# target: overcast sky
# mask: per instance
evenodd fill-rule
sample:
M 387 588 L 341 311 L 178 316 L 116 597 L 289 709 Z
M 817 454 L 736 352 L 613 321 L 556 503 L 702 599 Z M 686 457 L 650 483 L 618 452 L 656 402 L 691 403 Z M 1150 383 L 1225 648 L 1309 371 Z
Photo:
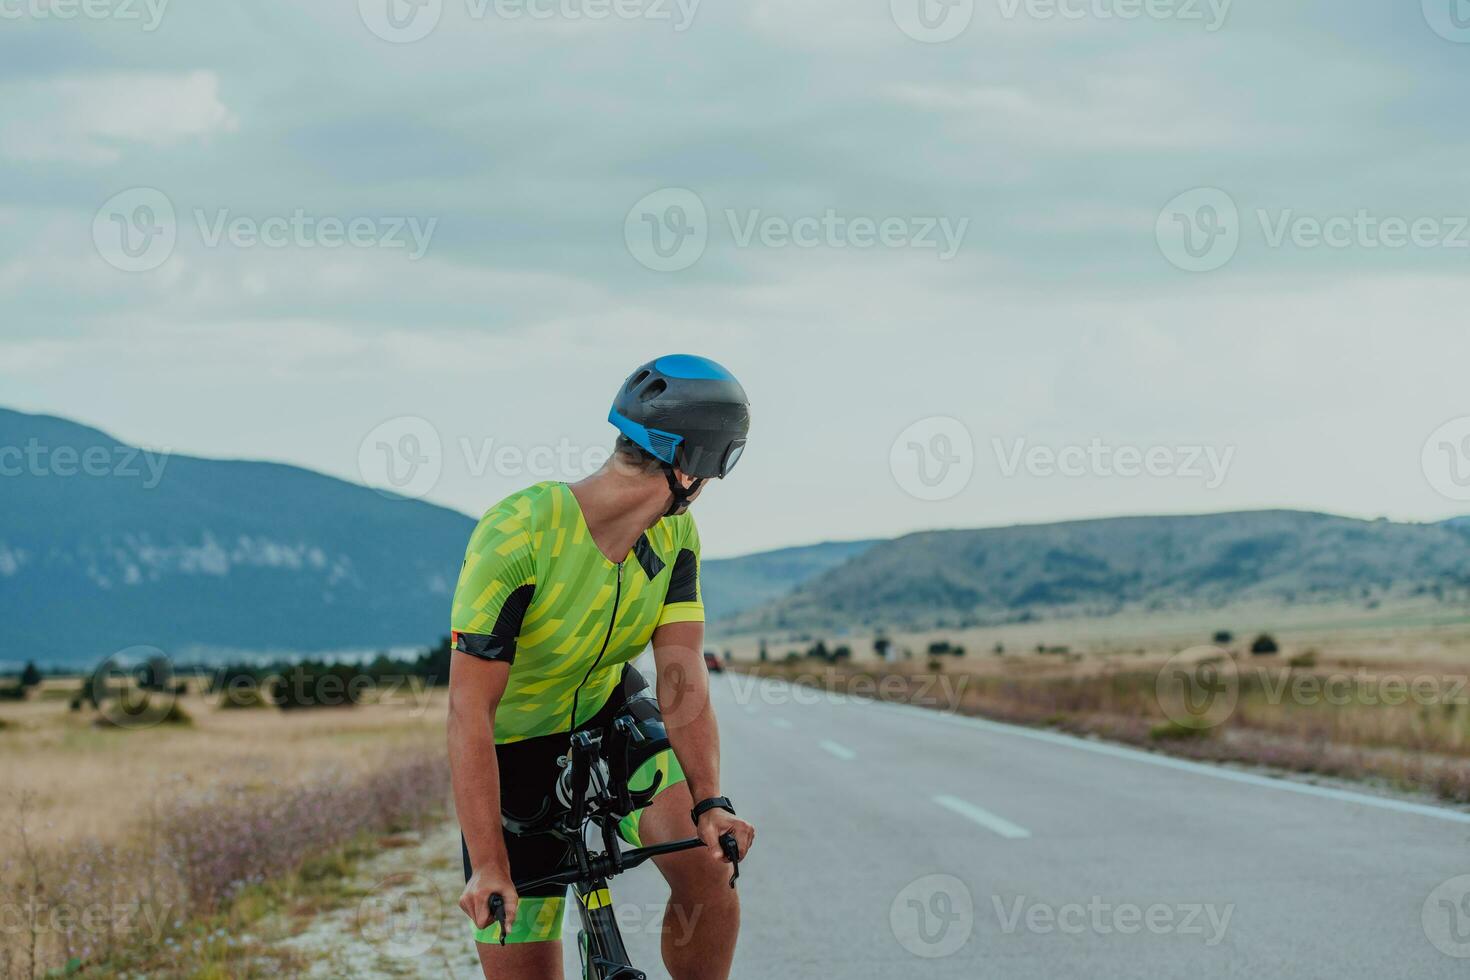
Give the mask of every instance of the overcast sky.
M 735 371 L 753 399 L 753 436 L 741 468 L 697 505 L 712 556 L 820 540 L 1092 516 L 1287 506 L 1420 520 L 1470 511 L 1469 400 L 1470 192 L 1465 113 L 1470 37 L 1444 3 L 1301 0 L 1028 0 L 742 0 L 336 0 L 76 1 L 0 1 L 0 405 L 76 418 L 134 442 L 198 455 L 274 459 L 400 489 L 473 514 L 530 481 L 577 476 L 613 438 L 604 416 L 616 385 L 640 362 L 668 351 L 708 354 Z

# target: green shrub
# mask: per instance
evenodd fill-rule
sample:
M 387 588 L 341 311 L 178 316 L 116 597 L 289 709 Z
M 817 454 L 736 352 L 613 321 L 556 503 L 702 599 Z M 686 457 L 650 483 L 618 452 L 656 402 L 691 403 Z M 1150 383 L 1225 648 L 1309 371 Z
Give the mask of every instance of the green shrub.
M 1317 666 L 1318 654 L 1316 650 L 1307 650 L 1301 654 L 1293 656 L 1288 659 L 1288 666 L 1295 668 L 1309 668 Z
M 1149 733 L 1151 739 L 1158 741 L 1174 741 L 1196 739 L 1208 737 L 1213 733 L 1214 729 L 1206 725 L 1182 724 L 1173 720 L 1169 720 L 1154 726 Z
M 1265 655 L 1276 655 L 1279 651 L 1279 646 L 1274 638 L 1270 634 L 1262 633 L 1256 637 L 1251 646 L 1251 653 L 1258 656 Z
M 218 707 L 222 709 L 241 709 L 264 708 L 270 704 L 258 686 L 227 688 L 220 692 Z
M 94 727 L 124 730 L 140 730 L 160 725 L 188 726 L 193 724 L 193 719 L 176 699 L 168 699 L 166 704 L 155 704 L 148 694 L 138 691 L 126 690 L 119 693 L 115 704 L 102 711 L 93 723 Z

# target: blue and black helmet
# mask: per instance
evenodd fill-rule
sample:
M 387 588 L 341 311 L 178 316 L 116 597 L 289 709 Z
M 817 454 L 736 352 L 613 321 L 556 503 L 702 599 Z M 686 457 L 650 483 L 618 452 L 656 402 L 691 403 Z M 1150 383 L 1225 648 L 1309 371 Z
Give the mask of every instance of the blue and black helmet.
M 610 410 L 609 421 L 632 442 L 663 463 L 698 478 L 724 477 L 732 470 L 743 452 L 749 428 L 749 403 L 743 388 L 729 371 L 713 360 L 693 355 L 675 354 L 661 357 L 637 368 L 621 386 Z

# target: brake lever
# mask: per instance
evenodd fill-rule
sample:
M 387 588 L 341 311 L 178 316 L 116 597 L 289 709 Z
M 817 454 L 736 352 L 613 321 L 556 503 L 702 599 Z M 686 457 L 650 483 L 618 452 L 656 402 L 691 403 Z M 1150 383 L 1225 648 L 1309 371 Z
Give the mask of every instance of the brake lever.
M 501 946 L 506 945 L 507 938 L 506 917 L 504 902 L 500 894 L 493 894 L 490 899 L 490 910 L 492 918 L 500 927 L 500 935 L 499 942 Z
M 740 858 L 739 847 L 732 833 L 727 833 L 718 838 L 724 856 L 732 863 L 732 875 L 729 882 L 731 888 L 734 889 L 739 875 L 739 866 Z

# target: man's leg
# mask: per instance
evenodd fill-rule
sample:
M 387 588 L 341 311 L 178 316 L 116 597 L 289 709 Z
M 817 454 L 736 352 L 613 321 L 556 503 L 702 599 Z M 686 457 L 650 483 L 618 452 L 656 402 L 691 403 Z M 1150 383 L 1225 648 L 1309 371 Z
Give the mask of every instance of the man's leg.
M 727 980 L 732 963 L 739 927 L 739 893 L 728 885 L 733 868 L 701 848 L 653 859 L 670 887 L 670 898 L 663 922 L 662 952 L 665 965 L 673 980 Z M 695 836 L 689 814 L 693 804 L 686 783 L 680 782 L 661 792 L 641 814 L 638 830 L 643 845 L 673 841 Z
M 562 980 L 562 944 L 559 940 L 516 944 L 501 945 L 476 942 L 476 947 L 486 980 Z

